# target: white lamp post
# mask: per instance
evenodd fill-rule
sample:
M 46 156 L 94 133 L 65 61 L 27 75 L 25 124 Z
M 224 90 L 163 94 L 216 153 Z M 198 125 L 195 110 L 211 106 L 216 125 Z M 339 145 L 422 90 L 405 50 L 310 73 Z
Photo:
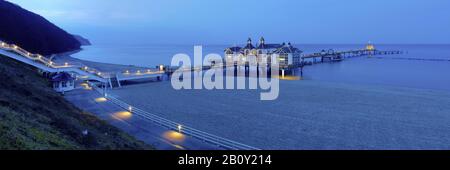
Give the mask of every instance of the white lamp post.
M 179 125 L 177 127 L 179 133 L 181 133 L 182 127 L 183 126 Z

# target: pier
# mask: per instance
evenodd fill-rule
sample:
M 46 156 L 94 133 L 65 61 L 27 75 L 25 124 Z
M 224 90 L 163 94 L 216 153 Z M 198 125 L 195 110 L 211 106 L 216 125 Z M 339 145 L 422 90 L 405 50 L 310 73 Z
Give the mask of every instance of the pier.
M 403 52 L 401 51 L 381 51 L 373 49 L 354 50 L 342 51 L 335 51 L 331 49 L 329 50 L 323 50 L 319 53 L 308 54 L 301 57 L 301 62 L 296 64 L 304 64 L 307 62 L 304 60 L 312 59 L 313 61 L 309 64 L 321 63 L 329 61 L 333 62 L 340 61 L 349 58 L 366 56 L 387 55 L 394 55 L 403 54 Z
M 367 44 L 365 49 L 350 50 L 342 51 L 336 51 L 332 49 L 326 50 L 322 50 L 321 52 L 312 54 L 302 55 L 300 59 L 300 62 L 295 63 L 291 66 L 290 66 L 286 69 L 289 70 L 300 68 L 300 75 L 302 78 L 303 74 L 303 69 L 305 66 L 310 65 L 327 62 L 340 62 L 346 59 L 350 58 L 367 56 L 369 57 L 373 57 L 379 55 L 396 55 L 403 54 L 403 51 L 397 51 L 399 50 L 391 51 L 383 51 L 375 49 L 375 46 L 371 44 Z
M 322 50 L 321 52 L 309 54 L 305 54 L 301 55 L 295 59 L 291 64 L 281 64 L 280 66 L 279 75 L 282 77 L 289 75 L 293 75 L 298 68 L 299 70 L 299 75 L 303 77 L 303 68 L 309 65 L 325 63 L 336 62 L 340 62 L 351 58 L 368 56 L 366 57 L 375 57 L 381 55 L 397 55 L 402 54 L 405 52 L 396 50 L 394 51 L 386 51 L 376 50 L 373 45 L 368 44 L 365 49 L 361 49 L 340 51 L 336 51 L 332 49 L 326 50 Z M 223 68 L 224 71 L 231 68 L 234 70 L 234 76 L 238 76 L 239 73 L 243 71 L 245 76 L 248 77 L 251 70 L 256 70 L 257 74 L 255 75 L 259 76 L 260 71 L 264 70 L 267 71 L 267 75 L 270 76 L 271 70 L 269 61 L 266 65 L 251 64 L 247 61 L 241 61 L 227 62 L 225 58 L 220 62 L 210 61 L 211 65 L 203 66 L 193 66 L 187 67 L 180 69 L 182 67 L 165 67 L 165 73 L 170 75 L 177 71 L 190 72 L 220 68 Z

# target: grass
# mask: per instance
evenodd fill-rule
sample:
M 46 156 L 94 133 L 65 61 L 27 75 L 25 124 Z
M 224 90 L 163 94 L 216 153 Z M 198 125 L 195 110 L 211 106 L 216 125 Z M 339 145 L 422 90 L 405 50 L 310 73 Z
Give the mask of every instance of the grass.
M 15 150 L 94 150 L 118 150 L 153 149 L 152 147 L 136 139 L 90 114 L 82 111 L 65 100 L 62 96 L 51 89 L 50 84 L 46 78 L 41 77 L 36 69 L 5 57 L 0 56 L 0 149 Z M 83 130 L 88 130 L 88 135 L 82 135 Z

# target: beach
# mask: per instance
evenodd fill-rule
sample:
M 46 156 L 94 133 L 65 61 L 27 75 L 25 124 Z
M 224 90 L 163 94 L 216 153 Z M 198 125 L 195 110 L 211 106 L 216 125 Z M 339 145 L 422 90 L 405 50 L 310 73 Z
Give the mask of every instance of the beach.
M 82 110 L 90 113 L 127 133 L 132 136 L 146 143 L 159 150 L 203 150 L 207 149 L 214 150 L 219 150 L 223 148 L 212 145 L 191 137 L 183 135 L 158 125 L 142 117 L 134 115 L 125 111 L 124 109 L 113 103 L 109 102 L 99 93 L 89 88 L 80 87 L 73 91 L 69 92 L 64 95 L 64 98 Z
M 448 114 L 450 98 L 450 93 L 445 91 L 374 85 L 360 85 L 306 80 L 301 81 L 281 81 L 280 96 L 276 101 L 259 101 L 259 91 L 243 90 L 175 90 L 171 87 L 170 82 L 164 82 L 133 85 L 109 91 L 109 93 L 130 104 L 154 114 L 200 130 L 263 149 L 412 149 L 450 149 L 450 115 Z
M 78 53 L 83 53 L 83 50 L 76 50 L 78 51 L 73 51 L 65 53 L 58 54 L 54 57 L 52 61 L 56 63 L 65 64 L 63 63 L 76 64 L 80 64 L 90 67 L 88 68 L 93 68 L 101 72 L 124 72 L 126 71 L 135 72 L 138 70 L 156 69 L 155 68 L 143 67 L 132 65 L 116 64 L 112 64 L 104 62 L 98 62 L 80 59 L 72 57 L 72 55 L 76 55 Z

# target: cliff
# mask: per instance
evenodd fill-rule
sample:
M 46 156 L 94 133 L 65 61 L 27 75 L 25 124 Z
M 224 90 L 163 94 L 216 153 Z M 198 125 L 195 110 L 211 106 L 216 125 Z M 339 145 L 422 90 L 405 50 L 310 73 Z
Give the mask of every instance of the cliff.
M 74 38 L 83 46 L 87 46 L 92 45 L 90 41 L 87 39 L 79 35 L 73 35 Z
M 80 49 L 81 43 L 72 35 L 63 30 L 42 17 L 24 9 L 12 3 L 2 0 L 0 0 L 0 40 L 17 45 L 33 53 L 38 53 L 43 55 L 47 55 L 66 52 Z

